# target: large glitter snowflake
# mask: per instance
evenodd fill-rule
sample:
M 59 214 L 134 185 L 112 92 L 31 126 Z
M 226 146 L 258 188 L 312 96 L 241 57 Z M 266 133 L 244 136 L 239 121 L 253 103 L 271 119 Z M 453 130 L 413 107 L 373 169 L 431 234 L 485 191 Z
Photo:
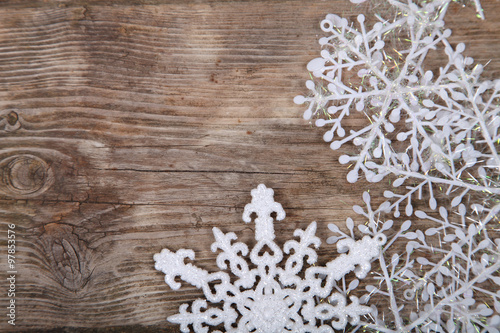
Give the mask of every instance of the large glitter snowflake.
M 306 230 L 296 229 L 294 235 L 301 240 L 289 240 L 284 245 L 283 250 L 274 242 L 275 234 L 271 214 L 275 211 L 277 220 L 285 219 L 285 213 L 281 205 L 273 200 L 274 191 L 262 184 L 251 191 L 252 202 L 244 207 L 243 221 L 247 223 L 251 222 L 251 213 L 257 213 L 255 237 L 257 243 L 250 252 L 246 244 L 240 242 L 232 243 L 238 238 L 233 231 L 225 234 L 214 226 L 213 231 L 216 240 L 211 247 L 212 251 L 223 250 L 217 256 L 217 265 L 222 270 L 229 268 L 236 278 L 233 284 L 229 274 L 222 271 L 212 273 L 185 262 L 186 257 L 194 261 L 194 251 L 182 249 L 175 252 L 165 249 L 154 255 L 155 268 L 166 274 L 165 281 L 173 289 L 179 289 L 181 284 L 174 279 L 179 276 L 183 280 L 198 288 L 203 290 L 206 300 L 198 299 L 193 302 L 190 309 L 188 303 L 180 306 L 179 313 L 168 318 L 171 322 L 180 324 L 181 332 L 189 332 L 191 327 L 196 332 L 208 332 L 211 326 L 223 325 L 226 332 L 333 332 L 333 328 L 342 330 L 349 323 L 355 326 L 360 320 L 360 316 L 371 313 L 370 307 L 361 305 L 356 297 L 351 296 L 349 306 L 344 295 L 332 292 L 336 282 L 353 270 L 358 278 L 364 278 L 371 267 L 370 262 L 380 254 L 380 248 L 386 241 L 386 235 L 365 236 L 362 240 L 344 239 L 337 242 L 338 251 L 342 254 L 324 266 L 315 266 L 317 254 L 314 248 L 319 248 L 321 241 L 315 235 L 317 222 L 312 222 Z M 245 257 L 249 255 L 251 263 L 256 267 L 251 269 Z M 283 267 L 277 266 L 284 260 L 284 253 L 288 256 Z M 304 272 L 304 259 L 309 266 Z M 206 299 L 215 306 L 209 308 Z

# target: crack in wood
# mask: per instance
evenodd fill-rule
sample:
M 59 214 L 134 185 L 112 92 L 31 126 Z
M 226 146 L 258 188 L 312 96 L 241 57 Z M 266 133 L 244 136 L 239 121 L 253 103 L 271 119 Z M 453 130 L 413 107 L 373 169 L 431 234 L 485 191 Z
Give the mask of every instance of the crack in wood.
M 135 169 L 131 168 L 123 168 L 119 169 L 115 168 L 95 168 L 93 169 L 104 171 L 118 171 L 116 172 L 125 171 L 135 172 L 156 173 L 216 173 L 239 174 L 256 174 L 279 175 L 292 175 L 295 173 L 283 172 L 270 172 L 254 171 L 232 170 L 182 170 L 174 169 L 170 170 L 166 169 L 160 170 Z

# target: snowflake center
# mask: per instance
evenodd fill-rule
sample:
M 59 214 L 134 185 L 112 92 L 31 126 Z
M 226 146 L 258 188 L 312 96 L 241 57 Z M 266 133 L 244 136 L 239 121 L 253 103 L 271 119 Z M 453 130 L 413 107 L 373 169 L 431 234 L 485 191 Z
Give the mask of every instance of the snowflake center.
M 272 290 L 266 290 L 267 288 L 262 289 L 262 294 L 259 293 L 255 299 L 251 308 L 251 312 L 257 317 L 252 322 L 257 330 L 257 331 L 268 332 L 281 332 L 285 327 L 288 316 L 289 305 L 287 301 L 287 295 L 278 287 L 279 289 L 272 288 Z
M 283 313 L 287 308 L 287 307 L 282 298 L 276 296 L 275 294 L 271 296 L 266 296 L 262 299 L 260 303 L 256 303 L 256 309 L 258 313 L 260 313 L 262 318 L 266 321 L 275 321 L 280 319 L 278 315 Z

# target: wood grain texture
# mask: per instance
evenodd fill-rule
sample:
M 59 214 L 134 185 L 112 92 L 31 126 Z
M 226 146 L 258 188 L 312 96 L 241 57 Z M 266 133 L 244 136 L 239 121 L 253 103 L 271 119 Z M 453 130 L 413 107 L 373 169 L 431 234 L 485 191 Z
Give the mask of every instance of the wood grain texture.
M 301 117 L 303 108 L 293 104 L 293 96 L 305 92 L 306 63 L 318 54 L 319 21 L 329 12 L 350 16 L 367 8 L 351 6 L 347 1 L 65 1 L 4 1 L 0 6 L 0 209 L 2 236 L 10 223 L 17 225 L 17 318 L 15 330 L 2 319 L 0 330 L 27 331 L 53 330 L 63 327 L 89 329 L 113 327 L 133 331 L 178 331 L 165 318 L 177 312 L 179 305 L 202 296 L 201 292 L 188 284 L 174 292 L 163 282 L 163 274 L 154 269 L 153 254 L 166 247 L 170 249 L 191 248 L 196 252 L 196 265 L 214 271 L 216 254 L 210 252 L 213 226 L 236 233 L 241 240 L 253 245 L 253 226 L 240 220 L 244 205 L 250 201 L 250 190 L 261 182 L 275 189 L 275 198 L 287 212 L 286 220 L 275 224 L 279 244 L 292 237 L 293 230 L 317 220 L 319 237 L 324 241 L 328 236 L 327 223 L 343 223 L 368 186 L 364 181 L 349 185 L 345 179 L 348 170 L 336 161 L 341 152 L 332 152 L 322 140 L 322 131 L 311 127 Z M 483 1 L 487 21 L 476 20 L 472 9 L 453 4 L 447 22 L 454 32 L 451 40 L 468 44 L 466 53 L 485 65 L 489 60 L 485 78 L 500 77 L 500 1 Z M 319 252 L 321 262 L 327 262 L 336 248 L 323 242 Z M 6 241 L 1 235 L 2 275 L 7 270 L 5 265 Z M 381 197 L 386 182 L 370 188 Z M 0 294 L 1 307 L 8 303 L 4 291 Z

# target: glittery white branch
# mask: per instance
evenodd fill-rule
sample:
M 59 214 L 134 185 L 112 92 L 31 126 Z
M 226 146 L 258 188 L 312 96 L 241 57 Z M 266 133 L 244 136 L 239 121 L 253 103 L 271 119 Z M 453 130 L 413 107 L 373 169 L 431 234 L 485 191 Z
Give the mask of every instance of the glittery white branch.
M 361 13 L 357 18 L 357 27 L 337 15 L 329 14 L 321 24 L 321 29 L 331 35 L 318 40 L 322 46 L 321 57 L 311 61 L 307 67 L 323 84 L 307 81 L 306 85 L 311 91 L 311 96 L 296 96 L 295 103 L 310 103 L 303 117 L 310 120 L 313 116 L 322 116 L 314 122 L 319 127 L 330 126 L 324 137 L 335 151 L 348 142 L 360 147 L 359 151 L 340 156 L 339 163 L 352 165 L 347 177 L 348 182 L 356 182 L 361 171 L 369 182 L 378 182 L 388 175 L 400 176 L 393 186 L 400 186 L 408 179 L 417 183 L 415 190 L 420 191 L 423 186 L 430 190 L 430 206 L 436 208 L 433 192 L 436 187 L 445 188 L 448 194 L 453 193 L 455 200 L 452 205 L 457 206 L 469 191 L 491 193 L 500 196 L 500 186 L 492 186 L 491 179 L 499 178 L 500 158 L 499 148 L 500 136 L 500 80 L 489 81 L 479 80 L 484 67 L 480 65 L 473 66 L 473 58 L 462 56 L 465 46 L 461 42 L 454 49 L 448 41 L 452 31 L 444 28 L 443 16 L 450 1 L 438 1 L 430 2 L 421 7 L 412 2 L 406 3 L 390 1 L 401 13 L 394 19 L 375 23 L 371 29 L 365 25 L 365 17 Z M 442 45 L 448 63 L 436 73 L 425 69 L 424 61 L 429 51 L 436 49 L 438 43 Z M 353 110 L 364 113 L 370 121 L 360 130 L 352 130 L 347 134 L 343 123 Z M 386 34 L 393 34 L 395 30 L 404 30 L 409 43 L 399 51 L 384 42 Z M 344 80 L 351 72 L 355 72 L 363 82 L 357 87 Z M 410 191 L 402 199 L 410 199 L 414 191 Z M 403 143 L 395 146 L 394 139 Z M 395 215 L 399 213 L 395 204 Z M 468 174 L 478 174 L 472 177 Z
M 321 57 L 311 60 L 307 67 L 315 79 L 305 82 L 310 95 L 295 97 L 296 104 L 309 104 L 304 114 L 305 119 L 315 119 L 316 126 L 328 128 L 323 138 L 333 150 L 345 149 L 338 162 L 349 166 L 348 181 L 354 184 L 361 173 L 370 182 L 378 182 L 391 175 L 395 189 L 383 191 L 388 201 L 373 209 L 367 192 L 362 196 L 366 207 L 354 206 L 354 210 L 365 221 L 357 227 L 361 233 L 371 236 L 383 234 L 388 238 L 379 258 L 381 265 L 377 283 L 367 286 L 368 293 L 361 297 L 361 303 L 381 298 L 382 309 L 373 308 L 370 321 L 361 322 L 357 328 L 386 332 L 500 332 L 500 231 L 498 227 L 500 206 L 500 80 L 485 80 L 481 78 L 483 67 L 464 55 L 465 46 L 462 42 L 453 47 L 449 40 L 452 31 L 444 28 L 444 17 L 452 0 L 420 1 L 386 0 L 394 10 L 383 18 L 383 12 L 374 16 L 380 21 L 370 26 L 361 13 L 354 23 L 331 13 L 321 22 L 321 29 L 328 35 L 318 40 L 322 48 Z M 354 240 L 354 222 L 350 218 L 346 222 L 350 237 L 333 224 L 328 226 L 336 234 L 327 241 L 340 243 L 345 239 Z M 440 52 L 445 64 L 437 70 L 426 68 L 426 55 L 435 50 Z M 362 112 L 367 120 L 362 129 L 348 129 L 346 119 L 355 112 Z M 426 200 L 432 213 L 415 209 L 417 200 Z M 484 19 L 480 1 L 474 2 L 478 17 Z M 401 209 L 409 220 L 391 221 L 390 212 L 397 219 L 401 217 Z M 437 192 L 450 201 L 438 199 Z M 350 0 L 358 4 L 364 0 Z

